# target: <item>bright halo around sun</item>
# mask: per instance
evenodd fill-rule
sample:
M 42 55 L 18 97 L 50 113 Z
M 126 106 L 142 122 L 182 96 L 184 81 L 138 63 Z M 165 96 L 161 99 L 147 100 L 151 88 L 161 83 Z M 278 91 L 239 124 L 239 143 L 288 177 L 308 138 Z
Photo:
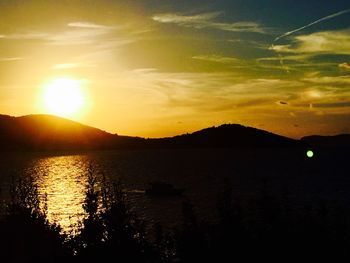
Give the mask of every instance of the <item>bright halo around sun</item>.
M 76 117 L 83 109 L 86 103 L 85 99 L 85 95 L 83 91 L 81 86 L 82 84 L 80 80 L 78 80 L 67 78 L 58 78 L 52 80 L 46 84 L 44 86 L 43 100 L 45 111 L 49 112 L 48 113 L 64 117 Z

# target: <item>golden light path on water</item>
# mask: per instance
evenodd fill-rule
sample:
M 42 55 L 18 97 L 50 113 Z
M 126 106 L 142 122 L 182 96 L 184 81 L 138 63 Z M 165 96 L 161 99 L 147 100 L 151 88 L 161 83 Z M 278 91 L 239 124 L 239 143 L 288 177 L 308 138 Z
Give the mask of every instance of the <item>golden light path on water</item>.
M 87 178 L 89 162 L 82 156 L 61 156 L 57 157 L 51 157 L 38 160 L 36 164 L 36 176 L 35 180 L 37 184 L 40 196 L 41 206 L 43 209 L 46 194 L 47 216 L 50 223 L 56 223 L 60 225 L 63 231 L 67 232 L 76 231 L 77 229 L 77 224 L 83 219 L 84 213 L 82 206 L 85 196 L 85 190 Z

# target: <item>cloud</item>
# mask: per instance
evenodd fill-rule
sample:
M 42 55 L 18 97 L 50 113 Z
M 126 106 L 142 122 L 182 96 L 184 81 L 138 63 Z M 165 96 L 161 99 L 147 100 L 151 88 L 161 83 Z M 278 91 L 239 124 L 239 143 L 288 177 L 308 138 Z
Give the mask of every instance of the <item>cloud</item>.
M 319 103 L 313 104 L 314 107 L 323 108 L 339 108 L 350 107 L 350 101 L 343 101 L 341 102 L 324 103 Z
M 197 56 L 193 56 L 192 59 L 199 60 L 207 61 L 211 62 L 215 62 L 219 63 L 228 64 L 240 62 L 240 60 L 236 58 L 230 57 L 221 56 L 217 55 L 199 55 Z
M 313 57 L 307 54 L 302 54 L 300 55 L 291 55 L 283 56 L 283 60 L 285 61 L 289 60 L 290 61 L 306 61 L 310 58 Z M 275 56 L 271 57 L 264 57 L 256 59 L 256 61 L 261 62 L 274 61 L 278 61 L 278 63 L 281 59 L 281 57 Z
M 4 40 L 14 40 L 21 41 L 21 44 L 26 43 L 29 41 L 36 41 L 41 47 L 51 49 L 56 49 L 56 46 L 68 47 L 69 46 L 75 46 L 79 48 L 82 46 L 82 48 L 69 57 L 69 61 L 74 61 L 74 63 L 67 63 L 53 64 L 58 61 L 53 61 L 51 68 L 57 70 L 63 69 L 94 67 L 100 62 L 113 64 L 115 62 L 113 56 L 121 47 L 139 40 L 141 38 L 138 34 L 140 28 L 135 31 L 122 25 L 120 26 L 108 26 L 90 23 L 88 22 L 72 22 L 67 24 L 66 23 L 66 28 L 60 30 L 47 32 L 35 32 L 31 31 L 0 35 L 0 39 Z
M 44 41 L 51 45 L 85 45 L 101 43 L 102 39 L 107 42 L 113 41 L 121 44 L 130 43 L 131 39 L 130 32 L 122 32 L 125 34 L 120 34 L 126 37 L 116 37 L 113 33 L 115 30 L 120 32 L 125 28 L 121 26 L 117 27 L 108 26 L 86 22 L 72 22 L 67 24 L 68 29 L 61 31 L 52 33 L 40 32 L 29 32 L 19 33 L 4 35 L 0 35 L 0 39 L 21 40 L 37 40 Z
M 50 35 L 48 39 L 52 45 L 77 45 L 97 43 L 103 39 L 108 40 L 110 39 L 110 35 L 115 28 L 101 25 L 94 24 L 86 22 L 73 22 L 68 24 L 69 29 L 59 33 Z
M 288 71 L 289 73 L 293 72 L 298 73 L 302 72 L 305 76 L 311 73 L 305 70 L 312 70 L 311 74 L 316 71 L 318 73 L 321 71 L 326 71 L 333 68 L 337 67 L 337 62 L 322 62 L 324 61 L 317 62 L 311 61 L 312 56 L 306 55 L 295 55 L 283 56 L 279 56 L 269 57 L 265 57 L 256 59 L 257 64 L 255 65 L 257 69 L 261 68 L 262 69 L 266 69 Z
M 350 63 L 344 62 L 346 63 L 342 63 L 338 65 L 339 68 L 346 69 L 350 69 Z
M 88 44 L 94 42 L 96 37 L 102 36 L 102 35 L 106 34 L 106 30 L 94 29 L 88 29 L 90 30 L 85 29 L 83 30 L 76 29 L 72 30 L 66 30 L 61 32 L 55 33 L 30 32 L 21 33 L 6 35 L 2 35 L 0 38 L 4 39 L 15 40 L 39 40 L 48 42 L 49 44 L 58 45 L 75 45 Z
M 22 60 L 25 58 L 19 57 L 7 57 L 5 58 L 0 58 L 0 62 L 17 61 Z
M 244 45 L 245 47 L 249 46 L 257 49 L 261 49 L 265 50 L 270 48 L 269 44 L 262 42 L 252 40 L 242 39 L 229 39 L 226 41 L 233 44 L 237 44 Z
M 151 71 L 138 70 L 128 72 L 128 76 L 122 78 L 130 79 L 125 86 L 138 88 L 143 90 L 135 93 L 142 93 L 146 90 L 152 93 L 152 99 L 157 98 L 154 103 L 161 104 L 167 111 L 174 112 L 180 111 L 183 112 L 193 111 L 197 112 L 212 112 L 231 111 L 234 109 L 238 109 L 262 107 L 274 107 L 276 100 L 289 100 L 294 98 L 290 95 L 297 89 L 301 89 L 305 84 L 300 82 L 287 80 L 275 79 L 246 79 L 232 73 L 171 73 L 156 71 L 152 69 Z
M 152 19 L 155 21 L 163 23 L 172 23 L 179 24 L 185 26 L 189 26 L 193 25 L 198 24 L 198 26 L 218 17 L 221 13 L 222 12 L 212 12 L 210 13 L 205 13 L 189 16 L 170 13 L 158 14 L 153 16 Z
M 88 22 L 71 22 L 67 24 L 69 26 L 67 27 L 81 28 L 98 29 L 111 29 L 114 27 L 110 27 L 105 25 L 96 24 Z
M 350 85 L 350 76 L 335 76 L 337 77 L 324 76 L 324 77 L 306 78 L 303 79 L 304 81 L 315 84 L 334 85 L 334 86 L 339 85 Z
M 0 35 L 0 39 L 21 40 L 47 40 L 50 36 L 51 35 L 47 33 L 35 32 L 26 32 L 24 33 L 19 33 L 4 35 Z
M 304 35 L 296 36 L 293 44 L 283 45 L 272 45 L 271 49 L 277 52 L 284 53 L 296 53 L 311 54 L 315 55 L 320 54 L 331 54 L 346 55 L 350 55 L 350 30 L 342 30 L 338 31 L 325 31 L 313 33 L 308 35 Z
M 216 22 L 215 19 L 220 16 L 221 12 L 213 12 L 209 13 L 205 13 L 193 15 L 185 15 L 169 13 L 157 14 L 152 17 L 153 20 L 162 23 L 170 23 L 192 28 L 201 29 L 207 28 L 233 32 L 244 32 L 265 33 L 265 31 L 257 22 L 244 21 L 232 23 Z
M 268 79 L 246 79 L 230 73 L 169 73 L 153 70 L 139 70 L 131 72 L 130 81 L 138 83 L 138 88 L 142 88 L 148 90 L 153 93 L 152 98 L 157 97 L 157 103 L 161 104 L 164 110 L 172 112 L 204 112 L 208 113 L 213 112 L 234 112 L 238 114 L 246 114 L 246 111 L 253 111 L 258 108 L 266 113 L 279 115 L 282 113 L 276 111 L 276 106 L 285 106 L 279 108 L 278 111 L 288 110 L 287 115 L 293 108 L 298 112 L 305 112 L 317 108 L 324 108 L 333 112 L 340 110 L 349 106 L 348 97 L 349 90 L 341 86 L 349 81 L 346 77 L 329 77 L 311 78 L 298 80 Z M 131 83 L 127 86 L 136 86 Z M 329 87 L 330 84 L 334 88 Z
M 337 17 L 350 12 L 350 9 L 345 9 L 347 10 L 343 10 L 321 18 L 310 23 L 306 25 L 293 30 L 285 33 L 275 38 L 274 42 L 279 40 L 280 39 L 288 36 L 305 29 L 310 27 L 314 25 L 330 19 Z
M 271 47 L 269 49 L 274 51 L 277 52 L 294 53 L 293 52 L 290 44 L 286 45 L 271 45 Z
M 318 56 L 332 55 L 333 56 L 350 56 L 350 29 L 346 30 L 323 31 L 310 34 L 297 36 L 293 38 L 289 44 L 279 45 L 271 45 L 269 49 L 275 51 L 278 56 L 265 58 L 259 58 L 257 62 L 270 63 L 274 61 L 279 61 L 281 69 L 296 70 L 301 67 L 306 68 L 322 68 L 327 71 L 338 66 L 341 68 L 346 69 L 347 63 L 340 64 L 331 59 L 332 60 L 326 60 L 324 59 L 316 61 L 312 59 Z
M 235 71 L 218 73 L 214 72 L 201 73 L 193 72 L 168 72 L 150 68 L 141 68 L 117 73 L 117 71 L 109 80 L 115 84 L 110 88 L 116 91 L 114 105 L 125 105 L 125 114 L 130 119 L 130 112 L 136 112 L 144 118 L 155 119 L 155 122 L 180 120 L 186 123 L 192 123 L 196 121 L 212 121 L 216 123 L 231 121 L 249 124 L 263 123 L 270 127 L 282 123 L 292 126 L 296 123 L 303 125 L 303 130 L 312 128 L 324 122 L 319 118 L 324 118 L 332 114 L 339 114 L 344 121 L 349 116 L 350 110 L 346 103 L 349 97 L 345 88 L 340 86 L 337 90 L 331 89 L 318 83 L 294 78 L 281 79 L 277 78 L 257 78 L 244 76 Z M 280 133 L 286 126 L 282 124 Z

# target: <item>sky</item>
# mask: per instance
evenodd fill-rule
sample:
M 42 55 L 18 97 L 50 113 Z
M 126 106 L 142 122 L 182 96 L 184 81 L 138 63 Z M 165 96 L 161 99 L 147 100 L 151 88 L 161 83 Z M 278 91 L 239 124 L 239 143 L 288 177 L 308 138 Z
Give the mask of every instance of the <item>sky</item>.
M 114 133 L 146 137 L 159 137 L 176 135 L 226 123 L 237 123 L 262 129 L 294 138 L 312 134 L 325 134 L 350 133 L 350 4 L 348 0 L 264 0 L 233 0 L 229 1 L 195 0 L 132 0 L 68 1 L 0 0 L 0 113 L 15 116 L 44 113 L 50 113 L 42 98 L 49 83 L 66 83 L 61 79 L 69 79 L 79 84 L 84 96 L 84 106 L 71 119 Z

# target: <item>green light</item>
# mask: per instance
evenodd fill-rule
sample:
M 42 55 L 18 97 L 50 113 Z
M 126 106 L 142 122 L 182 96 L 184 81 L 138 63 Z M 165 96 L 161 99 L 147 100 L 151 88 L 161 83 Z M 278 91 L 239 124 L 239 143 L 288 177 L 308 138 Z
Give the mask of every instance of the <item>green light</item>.
M 314 154 L 312 150 L 308 150 L 306 154 L 307 156 L 307 157 L 311 158 L 315 155 Z

